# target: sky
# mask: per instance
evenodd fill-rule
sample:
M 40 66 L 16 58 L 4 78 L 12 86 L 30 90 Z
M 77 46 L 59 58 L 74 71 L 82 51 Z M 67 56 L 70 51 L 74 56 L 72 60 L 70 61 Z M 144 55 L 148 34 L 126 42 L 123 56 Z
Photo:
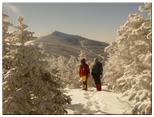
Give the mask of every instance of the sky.
M 35 32 L 36 36 L 42 36 L 47 35 L 51 33 L 56 30 L 62 32 L 69 34 L 73 34 L 82 36 L 90 39 L 107 42 L 111 42 L 115 40 L 117 36 L 117 30 L 121 25 L 125 23 L 128 18 L 129 13 L 135 13 L 138 11 L 138 7 L 144 3 L 4 3 L 2 4 L 4 13 L 5 13 L 10 16 L 10 20 L 13 24 L 17 25 L 17 20 L 19 16 L 23 16 L 24 18 L 24 23 L 29 26 L 28 30 Z

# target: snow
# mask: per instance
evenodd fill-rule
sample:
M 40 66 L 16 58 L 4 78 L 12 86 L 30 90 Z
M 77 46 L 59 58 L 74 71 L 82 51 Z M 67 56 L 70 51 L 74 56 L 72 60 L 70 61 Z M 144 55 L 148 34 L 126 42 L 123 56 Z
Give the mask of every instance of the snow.
M 49 68 L 48 63 L 45 59 L 47 56 L 43 51 L 43 50 L 32 43 L 32 40 L 36 38 L 34 37 L 33 39 L 33 32 L 29 32 L 25 30 L 25 26 L 27 26 L 23 24 L 23 17 L 19 17 L 18 19 L 19 23 L 17 30 L 18 33 L 7 34 L 7 31 L 2 33 L 6 34 L 6 37 L 10 37 L 10 44 L 8 45 L 6 44 L 7 42 L 4 37 L 3 42 L 8 46 L 5 46 L 6 51 L 8 49 L 3 56 L 4 65 L 3 68 L 4 69 L 3 76 L 3 114 L 12 114 L 10 115 L 17 114 L 66 114 L 66 112 L 64 106 L 68 103 L 70 98 L 62 93 L 59 89 L 61 88 L 61 84 L 57 76 L 55 76 L 52 72 L 52 74 L 46 69 Z M 3 25 L 8 28 L 8 26 Z
M 104 89 L 106 88 L 102 86 L 103 90 L 98 92 L 94 87 L 90 87 L 88 90 L 88 91 L 83 90 L 79 88 L 77 89 L 73 89 L 65 88 L 65 93 L 70 96 L 72 100 L 70 105 L 67 106 L 68 115 L 69 114 L 130 114 L 132 113 L 127 113 L 131 111 L 131 107 L 129 103 L 120 99 L 120 94 L 113 93 Z
M 117 93 L 123 93 L 124 94 L 123 99 L 125 95 L 131 103 L 132 103 L 133 107 L 131 112 L 134 114 L 150 114 L 152 113 L 151 108 L 152 110 L 151 100 L 152 78 L 151 74 L 152 74 L 152 34 L 152 26 L 152 21 L 150 13 L 151 15 L 152 4 L 150 3 L 146 3 L 139 9 L 148 13 L 146 17 L 144 17 L 143 13 L 131 14 L 128 16 L 128 20 L 118 29 L 118 35 L 115 41 L 112 42 L 109 46 L 105 48 L 105 51 L 108 55 L 107 61 L 105 61 L 105 64 L 103 74 L 104 83 L 110 85 L 113 91 Z
M 24 17 L 18 17 L 19 24 L 16 31 L 12 33 L 8 32 L 9 25 L 8 17 L 4 15 L 6 19 L 3 20 L 3 47 L 4 45 L 3 54 L 3 114 L 66 114 L 65 107 L 69 114 L 152 114 L 152 76 L 152 39 L 152 24 L 151 15 L 152 3 L 140 7 L 140 11 L 148 11 L 149 17 L 145 18 L 140 14 L 130 14 L 127 21 L 118 30 L 118 38 L 105 49 L 106 54 L 108 54 L 107 61 L 105 61 L 102 82 L 108 86 L 102 86 L 103 90 L 99 92 L 93 87 L 89 87 L 88 91 L 85 91 L 80 88 L 79 76 L 78 71 L 81 58 L 86 58 L 87 51 L 97 56 L 104 58 L 100 55 L 97 55 L 86 47 L 83 41 L 81 41 L 82 50 L 78 58 L 71 56 L 68 60 L 63 56 L 55 57 L 54 55 L 50 57 L 43 54 L 44 45 L 40 44 L 41 49 L 31 42 L 37 37 L 34 37 L 32 32 L 25 30 L 26 26 L 23 22 Z M 93 80 L 90 75 L 88 81 L 88 86 L 94 86 Z M 64 88 L 65 96 L 61 91 L 61 84 L 70 88 Z M 87 56 L 87 62 L 91 70 L 92 63 Z M 64 38 L 66 35 L 55 32 L 59 35 Z M 66 105 L 71 100 L 66 95 L 70 96 L 72 101 L 71 104 Z M 115 93 L 108 90 L 108 88 L 115 92 Z M 76 43 L 72 39 L 71 43 Z

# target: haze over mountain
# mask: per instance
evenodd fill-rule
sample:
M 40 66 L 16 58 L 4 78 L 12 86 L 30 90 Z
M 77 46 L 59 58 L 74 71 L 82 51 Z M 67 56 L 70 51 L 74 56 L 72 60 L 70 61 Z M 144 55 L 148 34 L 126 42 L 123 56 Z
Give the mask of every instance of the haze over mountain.
M 59 56 L 63 56 L 68 57 L 73 56 L 78 57 L 80 53 L 81 48 L 82 49 L 86 50 L 87 57 L 88 57 L 92 58 L 97 56 L 98 55 L 103 55 L 104 53 L 104 48 L 109 45 L 108 44 L 104 42 L 94 41 L 96 40 L 91 40 L 87 38 L 76 35 L 68 34 L 62 33 L 64 32 L 55 31 L 54 32 L 48 35 L 41 37 L 35 41 L 35 43 L 40 45 L 45 51 L 46 52 L 52 55 Z

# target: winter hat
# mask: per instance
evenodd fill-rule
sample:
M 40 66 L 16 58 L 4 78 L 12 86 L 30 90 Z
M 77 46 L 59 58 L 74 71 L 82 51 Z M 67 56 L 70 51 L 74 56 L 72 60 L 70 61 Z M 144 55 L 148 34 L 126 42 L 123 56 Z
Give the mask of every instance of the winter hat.
M 86 59 L 84 57 L 82 60 L 81 58 L 81 63 L 85 63 L 86 61 Z

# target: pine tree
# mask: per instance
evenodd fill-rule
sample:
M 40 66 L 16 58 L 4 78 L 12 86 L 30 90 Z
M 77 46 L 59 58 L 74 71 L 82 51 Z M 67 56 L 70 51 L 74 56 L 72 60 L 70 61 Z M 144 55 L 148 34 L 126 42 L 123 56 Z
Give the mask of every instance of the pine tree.
M 67 113 L 65 109 L 65 104 L 69 102 L 69 98 L 61 92 L 59 80 L 60 79 L 56 76 L 55 76 L 48 71 L 48 64 L 45 58 L 46 56 L 43 52 L 42 50 L 32 43 L 28 42 L 29 41 L 37 38 L 32 36 L 34 34 L 30 32 L 25 30 L 27 27 L 23 22 L 24 18 L 23 17 L 19 17 L 18 22 L 19 20 L 19 25 L 15 27 L 19 29 L 13 33 L 13 40 L 12 44 L 14 49 L 13 55 L 12 53 L 13 59 L 13 64 L 8 72 L 4 75 L 3 88 L 3 114 L 63 114 Z
M 151 112 L 151 88 L 152 84 L 151 80 L 151 61 L 152 55 L 151 50 L 152 44 L 151 42 L 152 38 L 151 15 L 151 11 L 152 7 L 151 3 L 147 3 L 145 4 L 139 8 L 140 10 L 148 12 L 148 14 L 145 18 L 142 14 L 129 14 L 128 19 L 125 24 L 120 27 L 118 31 L 118 38 L 109 46 L 104 50 L 108 53 L 108 59 L 105 65 L 104 72 L 104 81 L 110 85 L 114 91 L 118 92 L 122 92 L 125 96 L 127 96 L 129 101 L 131 101 L 134 106 L 132 110 L 133 115 L 134 114 L 150 114 Z
M 82 50 L 81 48 L 79 58 L 77 59 L 82 60 L 84 57 L 86 60 L 86 52 L 83 48 Z
M 11 56 L 11 48 L 12 50 L 11 45 L 12 47 L 11 43 L 12 39 L 11 38 L 11 33 L 9 33 L 8 28 L 9 30 L 9 26 L 11 26 L 11 24 L 9 20 L 9 16 L 3 13 L 3 19 L 2 17 L 3 21 L 2 19 L 3 27 L 2 26 L 3 32 L 2 34 L 3 38 L 3 70 L 4 74 L 6 72 L 10 69 L 9 65 L 10 67 L 12 59 Z

